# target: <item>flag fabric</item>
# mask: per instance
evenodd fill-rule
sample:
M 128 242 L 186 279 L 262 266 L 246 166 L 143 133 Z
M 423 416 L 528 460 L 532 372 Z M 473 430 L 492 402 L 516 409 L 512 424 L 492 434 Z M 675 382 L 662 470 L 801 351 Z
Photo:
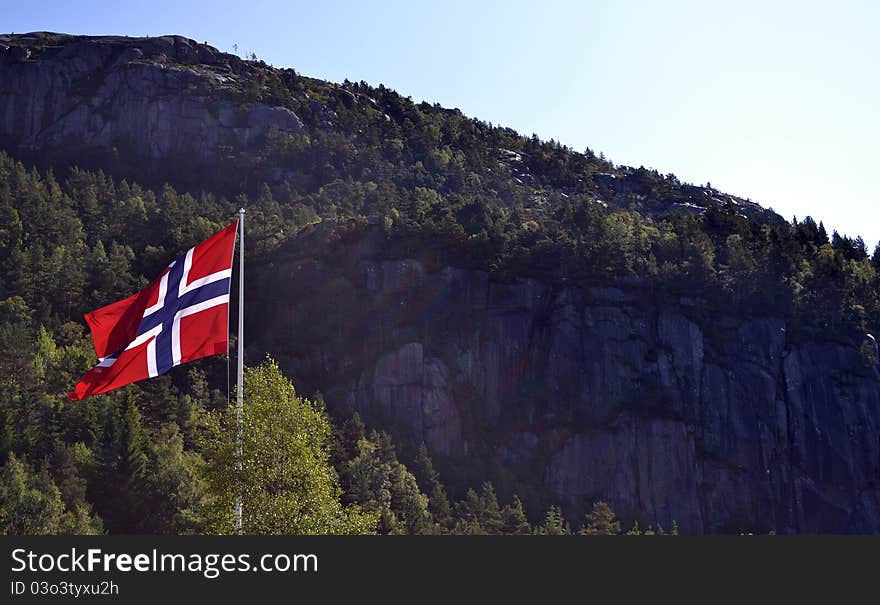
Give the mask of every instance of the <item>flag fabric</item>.
M 171 263 L 160 277 L 143 290 L 125 299 L 85 314 L 99 360 L 97 365 L 83 376 L 68 397 L 77 400 L 104 393 L 134 382 L 161 375 L 175 366 L 208 356 L 228 352 L 228 310 L 232 262 L 238 221 L 192 248 Z

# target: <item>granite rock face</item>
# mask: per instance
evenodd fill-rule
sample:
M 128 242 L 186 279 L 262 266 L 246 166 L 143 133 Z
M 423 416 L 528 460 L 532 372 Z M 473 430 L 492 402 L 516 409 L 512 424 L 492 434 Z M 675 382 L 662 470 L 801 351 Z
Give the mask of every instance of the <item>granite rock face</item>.
M 541 504 L 558 502 L 576 515 L 597 499 L 607 500 L 626 523 L 669 527 L 674 520 L 684 532 L 880 532 L 880 383 L 876 367 L 867 366 L 856 345 L 790 342 L 784 321 L 770 317 L 711 316 L 692 301 L 662 307 L 634 288 L 554 288 L 533 279 L 497 284 L 484 272 L 445 267 L 429 269 L 415 259 L 370 260 L 368 246 L 360 245 L 331 265 L 303 257 L 254 269 L 252 288 L 281 286 L 280 295 L 251 307 L 251 332 L 263 348 L 278 356 L 296 383 L 322 391 L 330 406 L 348 406 L 393 431 L 400 442 L 424 443 L 447 464 L 448 476 L 477 462 L 497 472 L 491 478 Z
M 180 36 L 146 38 L 66 36 L 42 32 L 23 36 L 0 36 L 0 139 L 23 151 L 65 148 L 100 149 L 123 148 L 125 152 L 149 161 L 183 156 L 194 162 L 211 162 L 221 153 L 257 148 L 271 128 L 293 133 L 303 129 L 303 122 L 289 109 L 245 102 L 233 93 L 238 79 L 247 75 L 248 66 L 236 57 Z

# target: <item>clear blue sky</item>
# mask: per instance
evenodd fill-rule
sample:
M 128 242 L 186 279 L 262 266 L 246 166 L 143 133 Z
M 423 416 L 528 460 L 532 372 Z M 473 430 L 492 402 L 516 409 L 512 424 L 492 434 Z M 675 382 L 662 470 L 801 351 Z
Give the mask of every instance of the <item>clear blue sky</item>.
M 784 2 L 740 0 L 733 2 L 664 1 L 660 2 L 516 1 L 270 1 L 248 0 L 115 2 L 43 0 L 39 2 L 3 2 L 0 31 L 49 30 L 83 34 L 185 35 L 243 55 L 252 53 L 275 66 L 293 67 L 304 74 L 334 81 L 346 79 L 386 84 L 407 96 L 461 109 L 468 115 L 561 142 L 581 151 L 588 146 L 619 164 L 651 167 L 693 183 L 705 183 L 774 208 L 785 217 L 810 215 L 845 234 L 863 236 L 871 249 L 880 239 L 880 195 L 876 187 L 880 116 L 880 3 L 865 1 Z

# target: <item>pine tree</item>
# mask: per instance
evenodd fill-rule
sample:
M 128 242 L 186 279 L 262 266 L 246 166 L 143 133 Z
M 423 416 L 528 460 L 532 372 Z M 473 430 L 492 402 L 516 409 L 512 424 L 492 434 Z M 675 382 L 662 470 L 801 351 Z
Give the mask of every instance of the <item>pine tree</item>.
M 78 502 L 72 509 L 66 509 L 61 493 L 46 469 L 37 472 L 24 460 L 20 460 L 11 452 L 0 471 L 0 535 L 72 534 L 98 534 L 102 532 L 101 521 L 91 515 L 87 505 Z
M 586 516 L 585 523 L 579 532 L 582 535 L 619 535 L 621 532 L 621 525 L 610 506 L 602 500 L 595 502 L 590 512 Z
M 391 506 L 397 513 L 402 522 L 405 533 L 411 535 L 433 533 L 434 521 L 428 509 L 429 498 L 421 492 L 414 476 L 408 471 L 404 465 L 398 463 L 392 466 L 391 483 Z
M 543 535 L 570 535 L 571 531 L 569 525 L 565 520 L 559 507 L 554 505 L 549 508 L 541 525 L 536 528 L 536 534 Z
M 444 487 L 429 455 L 424 442 L 419 449 L 415 465 L 415 473 L 420 485 L 429 497 L 429 509 L 434 519 L 442 529 L 450 530 L 453 524 L 452 509 Z
M 144 485 L 148 468 L 148 460 L 145 450 L 147 441 L 142 422 L 141 414 L 133 400 L 129 400 L 124 414 L 119 446 L 120 464 L 117 471 L 123 479 L 123 492 L 129 512 L 134 515 L 138 515 L 138 505 L 142 502 Z
M 482 486 L 479 498 L 479 521 L 482 528 L 489 534 L 501 534 L 503 530 L 503 521 L 502 514 L 494 487 L 490 482 L 485 482 Z
M 487 533 L 480 523 L 481 517 L 482 502 L 479 496 L 475 490 L 469 489 L 464 500 L 457 502 L 455 506 L 455 520 L 452 533 L 456 534 L 475 535 L 483 535 Z
M 342 464 L 342 481 L 346 501 L 358 504 L 366 511 L 371 511 L 379 515 L 379 533 L 406 534 L 416 534 L 435 533 L 434 522 L 428 507 L 428 497 L 421 492 L 414 476 L 397 460 L 393 443 L 387 434 L 373 431 L 369 439 L 361 438 L 358 443 L 356 456 Z
M 148 449 L 149 471 L 144 484 L 144 498 L 143 505 L 148 522 L 142 526 L 152 534 L 181 534 L 198 532 L 197 511 L 204 501 L 204 488 L 197 474 L 203 462 L 197 452 L 184 450 L 184 439 L 177 425 L 173 423 L 166 423 L 151 436 Z
M 523 508 L 522 502 L 518 496 L 514 495 L 512 503 L 505 506 L 502 511 L 503 524 L 501 533 L 508 535 L 527 535 L 533 533 L 533 529 L 529 523 Z

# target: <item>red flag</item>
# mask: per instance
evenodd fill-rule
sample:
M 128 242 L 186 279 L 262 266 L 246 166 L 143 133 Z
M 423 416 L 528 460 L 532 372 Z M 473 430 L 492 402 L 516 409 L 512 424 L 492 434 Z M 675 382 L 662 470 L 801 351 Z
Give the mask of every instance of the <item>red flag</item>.
M 192 248 L 171 263 L 160 277 L 143 290 L 125 299 L 85 314 L 99 360 L 98 364 L 83 376 L 68 397 L 77 400 L 104 393 L 134 382 L 163 374 L 174 366 L 208 356 L 228 352 L 228 309 L 232 261 L 237 225 L 236 221 L 210 238 Z

